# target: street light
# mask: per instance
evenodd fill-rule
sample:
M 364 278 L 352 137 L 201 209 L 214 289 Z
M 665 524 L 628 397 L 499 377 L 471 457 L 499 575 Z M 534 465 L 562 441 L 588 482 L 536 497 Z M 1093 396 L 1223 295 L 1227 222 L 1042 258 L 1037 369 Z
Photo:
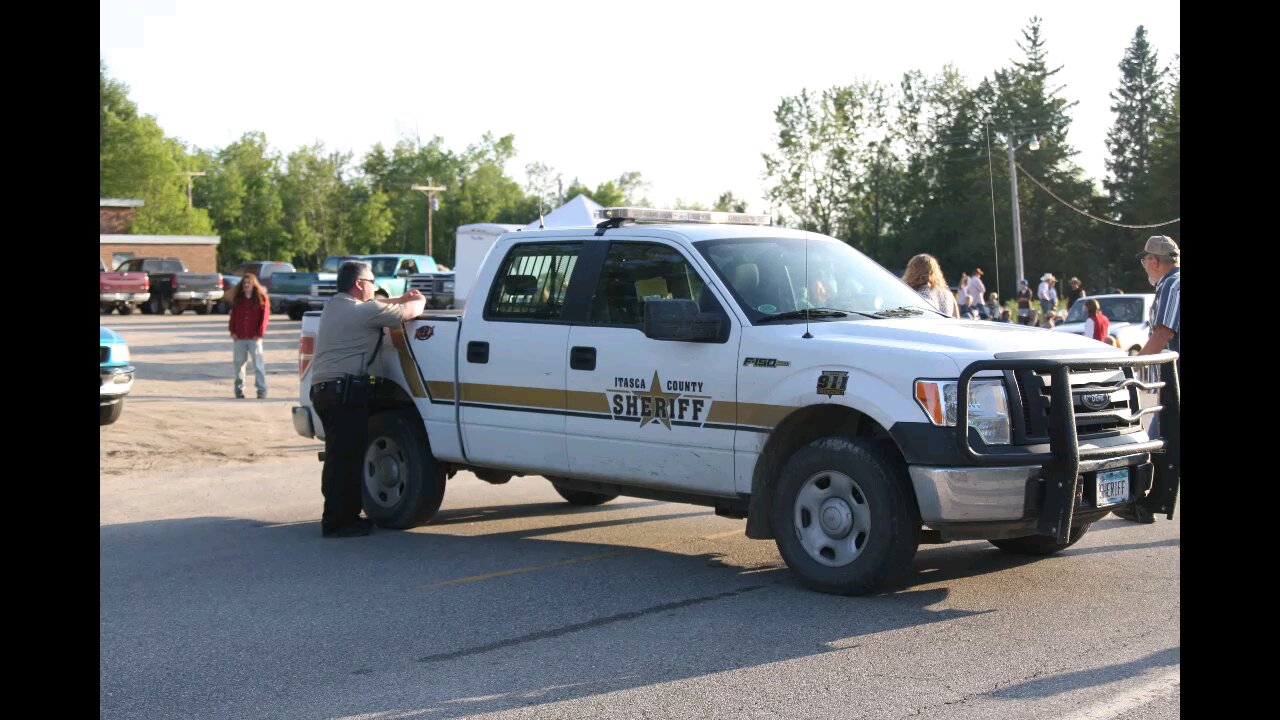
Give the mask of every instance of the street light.
M 432 178 L 427 178 L 427 185 L 412 185 L 410 189 L 421 191 L 425 194 L 428 200 L 428 217 L 426 227 L 426 254 L 433 257 L 432 248 L 432 217 L 433 213 L 438 207 L 438 200 L 435 193 L 447 190 L 447 186 L 436 186 L 432 185 Z
M 1015 158 L 1015 152 L 1025 145 L 1029 145 L 1029 149 L 1034 151 L 1039 149 L 1038 135 L 1033 134 L 1031 138 L 1016 145 L 1013 144 L 1012 136 L 1009 137 L 1008 152 L 1009 169 L 1011 186 L 1011 199 L 1015 260 L 1015 269 L 1017 281 L 1025 278 L 1024 270 L 1020 224 L 1020 216 Z

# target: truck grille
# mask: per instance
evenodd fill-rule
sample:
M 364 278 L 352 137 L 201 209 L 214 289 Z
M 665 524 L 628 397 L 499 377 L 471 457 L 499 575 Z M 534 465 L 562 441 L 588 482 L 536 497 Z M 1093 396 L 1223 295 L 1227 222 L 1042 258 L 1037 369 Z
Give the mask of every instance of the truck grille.
M 1113 370 L 1078 372 L 1071 375 L 1072 391 L 1096 390 L 1096 392 L 1075 392 L 1073 398 L 1077 435 L 1080 439 L 1125 433 L 1141 428 L 1141 419 L 1129 420 L 1140 408 L 1136 388 L 1124 384 L 1126 380 L 1133 377 L 1133 370 L 1117 368 Z M 1026 370 L 1012 371 L 1018 390 L 1018 399 L 1021 405 L 1023 423 L 1018 433 L 1023 443 L 1047 442 L 1051 401 L 1051 373 Z
M 411 276 L 409 282 L 409 288 L 419 291 L 424 294 L 434 293 L 439 291 L 439 286 L 441 281 L 437 278 L 429 276 Z
M 110 358 L 110 350 L 108 346 L 100 346 L 100 364 L 108 362 Z
M 317 296 L 324 298 L 331 298 L 338 293 L 337 292 L 336 281 L 321 281 L 316 283 L 315 287 Z

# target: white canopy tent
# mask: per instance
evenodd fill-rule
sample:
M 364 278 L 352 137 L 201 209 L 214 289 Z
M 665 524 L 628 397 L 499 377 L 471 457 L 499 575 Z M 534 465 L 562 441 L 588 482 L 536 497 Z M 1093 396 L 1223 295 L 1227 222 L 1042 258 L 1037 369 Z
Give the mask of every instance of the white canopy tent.
M 604 207 L 583 195 L 579 194 L 543 217 L 540 225 L 539 220 L 535 220 L 524 227 L 523 230 L 536 230 L 542 227 L 548 228 L 593 227 L 603 220 L 597 213 Z

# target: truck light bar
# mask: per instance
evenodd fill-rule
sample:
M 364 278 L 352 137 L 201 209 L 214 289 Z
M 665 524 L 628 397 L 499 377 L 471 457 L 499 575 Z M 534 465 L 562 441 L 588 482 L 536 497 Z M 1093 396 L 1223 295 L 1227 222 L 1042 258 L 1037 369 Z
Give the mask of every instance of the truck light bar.
M 771 225 L 771 216 L 728 212 L 660 209 L 629 207 L 610 207 L 600 211 L 601 217 L 608 220 L 646 222 L 755 225 Z

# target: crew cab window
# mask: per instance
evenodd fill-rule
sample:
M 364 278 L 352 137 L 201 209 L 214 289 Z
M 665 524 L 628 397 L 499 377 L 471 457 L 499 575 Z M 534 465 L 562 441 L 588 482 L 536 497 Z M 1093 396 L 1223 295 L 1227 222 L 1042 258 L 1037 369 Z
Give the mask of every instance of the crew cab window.
M 688 299 L 696 301 L 703 312 L 715 311 L 718 306 L 710 294 L 703 292 L 705 284 L 697 272 L 676 249 L 659 244 L 613 242 L 610 247 L 591 304 L 590 323 L 596 325 L 633 326 L 640 327 L 643 321 L 643 306 L 646 301 L 656 299 Z
M 415 261 L 411 259 L 406 259 L 401 264 L 398 272 L 408 271 L 410 273 L 417 273 L 419 272 Z
M 563 244 L 526 244 L 513 247 L 501 265 L 491 289 L 485 312 L 486 319 L 513 319 L 558 320 L 562 315 L 565 297 L 581 248 L 581 243 Z

